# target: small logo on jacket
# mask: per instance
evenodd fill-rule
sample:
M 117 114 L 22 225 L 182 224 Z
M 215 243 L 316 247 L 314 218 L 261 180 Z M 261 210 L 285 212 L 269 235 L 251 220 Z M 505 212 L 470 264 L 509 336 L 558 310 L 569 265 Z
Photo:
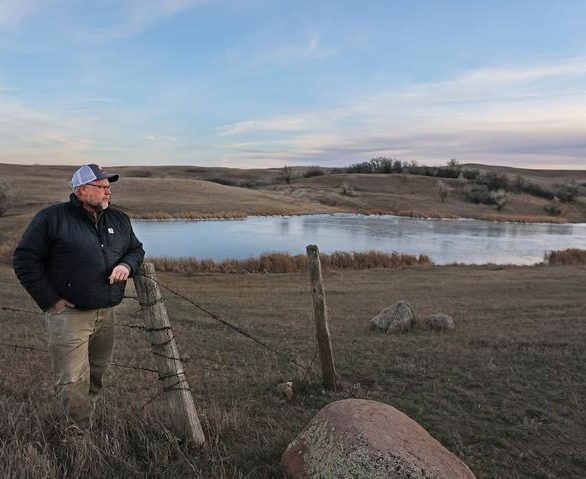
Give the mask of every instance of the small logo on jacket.
M 108 228 L 107 230 L 109 234 L 114 234 L 114 232 L 113 228 Z

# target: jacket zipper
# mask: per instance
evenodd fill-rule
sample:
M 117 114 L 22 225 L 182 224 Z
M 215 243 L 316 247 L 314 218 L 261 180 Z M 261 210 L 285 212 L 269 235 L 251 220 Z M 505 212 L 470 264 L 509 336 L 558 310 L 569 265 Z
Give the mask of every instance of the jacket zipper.
M 100 222 L 103 218 L 104 213 L 101 211 L 95 223 L 95 227 L 98 235 L 98 238 L 102 252 L 106 268 L 106 271 L 108 271 L 109 267 L 107 259 L 107 254 L 105 248 L 105 244 L 100 226 Z M 108 292 L 109 306 L 112 306 L 113 302 L 112 301 L 112 287 L 111 283 L 108 287 Z

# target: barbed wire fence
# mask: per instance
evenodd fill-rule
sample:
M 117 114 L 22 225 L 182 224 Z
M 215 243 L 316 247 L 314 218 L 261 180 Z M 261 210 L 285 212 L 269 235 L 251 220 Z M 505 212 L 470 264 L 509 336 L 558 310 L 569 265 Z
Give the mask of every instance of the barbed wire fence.
M 312 369 L 318 354 L 317 345 L 313 355 L 306 365 L 302 364 L 290 355 L 269 344 L 250 332 L 204 307 L 200 303 L 153 277 L 149 277 L 149 279 L 168 292 L 186 302 L 195 309 L 201 312 L 226 328 L 253 342 L 259 347 L 280 358 L 301 371 L 302 377 L 301 381 L 305 382 Z M 129 364 L 113 361 L 109 363 L 114 367 L 126 370 L 157 374 L 159 381 L 165 381 L 174 377 L 183 377 L 167 385 L 140 405 L 141 410 L 166 393 L 172 391 L 190 391 L 182 367 L 175 372 L 163 374 L 159 369 L 133 364 Z M 173 361 L 182 362 L 187 362 L 191 361 L 191 356 L 171 356 L 156 350 L 162 348 L 175 339 L 171 326 L 158 327 L 156 328 L 133 322 L 123 322 L 117 321 L 116 326 L 145 333 L 160 332 L 164 330 L 170 332 L 170 338 L 160 343 L 151 343 L 151 353 L 156 356 Z M 11 349 L 40 353 L 48 353 L 49 349 L 29 344 L 21 344 L 4 341 L 0 341 L 0 347 Z M 31 315 L 38 318 L 45 313 L 24 309 L 9 305 L 0 305 L 0 311 Z M 153 305 L 142 303 L 139 297 L 126 295 L 124 299 L 138 302 L 142 309 Z M 76 345 L 67 354 L 77 349 L 81 345 Z M 5 283 L 11 285 L 20 286 L 20 283 Z M 161 302 L 165 304 L 165 299 L 161 297 Z M 298 352 L 295 356 L 299 356 Z

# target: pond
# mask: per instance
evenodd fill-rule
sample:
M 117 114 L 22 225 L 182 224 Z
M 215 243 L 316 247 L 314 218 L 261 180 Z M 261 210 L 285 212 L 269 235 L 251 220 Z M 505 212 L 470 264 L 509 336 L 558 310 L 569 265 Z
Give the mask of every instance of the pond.
M 586 248 L 586 224 L 530 224 L 491 222 L 477 220 L 421 219 L 392 216 L 368 216 L 352 214 L 321 214 L 304 216 L 264 217 L 254 216 L 239 220 L 173 221 L 133 221 L 135 232 L 144 244 L 148 256 L 158 256 L 210 258 L 217 261 L 230 258 L 239 259 L 258 256 L 267 252 L 287 252 L 294 255 L 304 253 L 306 244 L 317 244 L 321 252 L 377 250 L 381 251 L 429 255 L 436 264 L 464 263 L 471 264 L 487 263 L 527 265 L 542 261 L 545 252 L 563 248 Z

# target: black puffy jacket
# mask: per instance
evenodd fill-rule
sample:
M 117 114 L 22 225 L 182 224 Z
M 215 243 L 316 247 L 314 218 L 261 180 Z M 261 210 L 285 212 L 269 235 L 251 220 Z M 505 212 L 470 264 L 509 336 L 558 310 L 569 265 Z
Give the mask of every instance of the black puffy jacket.
M 129 217 L 119 210 L 110 207 L 103 211 L 96 222 L 91 214 L 84 209 L 76 196 L 72 194 L 69 202 L 54 205 L 40 211 L 33 219 L 23 235 L 14 253 L 13 264 L 17 277 L 42 310 L 46 310 L 62 298 L 74 304 L 76 308 L 84 310 L 114 306 L 120 303 L 124 295 L 125 283 L 110 284 L 108 278 L 116 265 L 123 263 L 129 266 L 132 273 L 136 273 L 144 257 L 142 245 L 133 232 Z

